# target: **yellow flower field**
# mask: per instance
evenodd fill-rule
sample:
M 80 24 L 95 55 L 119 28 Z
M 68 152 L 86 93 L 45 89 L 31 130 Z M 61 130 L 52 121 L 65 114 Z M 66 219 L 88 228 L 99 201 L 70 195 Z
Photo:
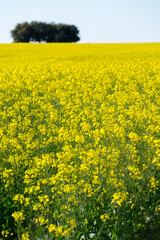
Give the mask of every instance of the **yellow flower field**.
M 37 240 L 51 239 L 58 240 L 64 239 L 75 240 L 91 239 L 98 240 L 120 240 L 147 239 L 147 234 L 155 233 L 154 240 L 158 238 L 158 229 L 160 225 L 160 126 L 160 42 L 151 44 L 0 44 L 0 51 L 0 239 Z

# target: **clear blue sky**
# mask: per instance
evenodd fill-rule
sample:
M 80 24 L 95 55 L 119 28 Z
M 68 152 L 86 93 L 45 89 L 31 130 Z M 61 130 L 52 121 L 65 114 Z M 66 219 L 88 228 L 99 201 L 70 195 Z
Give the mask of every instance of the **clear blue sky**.
M 0 43 L 11 43 L 12 39 L 10 35 L 10 30 L 14 29 L 15 25 L 22 22 L 27 21 L 29 22 L 33 20 L 49 22 L 72 24 L 76 25 L 80 31 L 81 43 L 89 42 L 94 43 L 114 43 L 137 42 L 160 42 L 160 0 L 0 0 Z

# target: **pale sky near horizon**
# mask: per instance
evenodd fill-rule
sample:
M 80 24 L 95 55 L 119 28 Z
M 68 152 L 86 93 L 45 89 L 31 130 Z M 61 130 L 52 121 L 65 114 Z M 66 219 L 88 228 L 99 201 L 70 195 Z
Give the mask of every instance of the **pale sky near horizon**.
M 10 43 L 13 41 L 10 35 L 10 31 L 15 27 L 17 23 L 21 23 L 25 21 L 31 22 L 32 21 L 52 22 L 59 23 L 73 24 L 77 26 L 80 32 L 80 43 L 120 43 L 143 42 L 160 42 L 160 0 L 0 0 L 0 43 Z

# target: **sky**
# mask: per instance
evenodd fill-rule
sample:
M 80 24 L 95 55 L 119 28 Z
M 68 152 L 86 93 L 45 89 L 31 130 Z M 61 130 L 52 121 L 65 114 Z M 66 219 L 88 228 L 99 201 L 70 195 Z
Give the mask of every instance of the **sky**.
M 160 42 L 160 0 L 0 0 L 0 43 L 12 43 L 13 39 L 11 38 L 10 31 L 15 28 L 16 24 L 19 23 L 35 21 L 50 22 L 70 24 L 76 25 L 80 32 L 80 43 L 119 43 L 154 42 Z

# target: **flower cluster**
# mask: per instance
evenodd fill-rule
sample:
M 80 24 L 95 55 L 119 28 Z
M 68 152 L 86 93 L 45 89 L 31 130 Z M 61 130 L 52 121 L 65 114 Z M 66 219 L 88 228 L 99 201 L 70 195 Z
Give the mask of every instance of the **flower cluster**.
M 0 143 L 0 197 L 0 211 L 1 215 L 0 224 L 0 239 L 46 239 L 46 235 L 50 239 L 89 239 L 92 235 L 98 240 L 104 234 L 112 239 L 133 239 L 134 234 L 139 234 L 146 228 L 156 228 L 160 222 L 159 214 L 160 156 L 160 44 L 111 45 L 103 44 L 12 44 L 10 45 L 0 45 Z

